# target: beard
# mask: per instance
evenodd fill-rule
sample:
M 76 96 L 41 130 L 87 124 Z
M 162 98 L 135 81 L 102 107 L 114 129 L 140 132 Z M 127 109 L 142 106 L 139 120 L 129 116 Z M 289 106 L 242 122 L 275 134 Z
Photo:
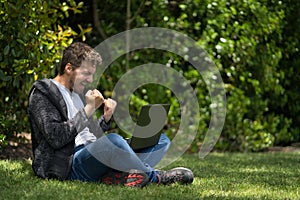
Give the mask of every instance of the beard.
M 85 90 L 86 86 L 86 82 L 84 81 L 74 80 L 71 82 L 70 83 L 72 90 L 73 91 L 77 93 L 78 94 L 83 94 Z

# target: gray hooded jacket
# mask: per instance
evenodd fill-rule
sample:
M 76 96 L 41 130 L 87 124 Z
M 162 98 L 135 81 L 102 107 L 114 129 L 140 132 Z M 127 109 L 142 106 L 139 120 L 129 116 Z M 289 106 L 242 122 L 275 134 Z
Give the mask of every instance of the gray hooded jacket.
M 62 95 L 56 85 L 49 79 L 42 79 L 34 83 L 30 91 L 29 96 L 28 114 L 32 135 L 32 139 L 33 161 L 32 165 L 34 173 L 39 177 L 44 178 L 53 178 L 63 180 L 68 179 L 71 167 L 76 135 L 86 127 L 89 127 L 90 131 L 96 133 L 103 133 L 109 129 L 110 123 L 106 123 L 102 116 L 98 122 L 87 118 L 84 109 L 80 110 L 70 121 L 68 118 L 67 111 L 67 107 Z

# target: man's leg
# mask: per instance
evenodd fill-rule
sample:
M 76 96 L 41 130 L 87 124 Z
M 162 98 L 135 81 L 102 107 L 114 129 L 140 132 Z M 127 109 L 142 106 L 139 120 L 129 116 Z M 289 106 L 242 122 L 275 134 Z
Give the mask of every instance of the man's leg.
M 164 134 L 162 134 L 158 143 L 158 144 L 152 147 L 147 148 L 139 150 L 140 151 L 136 152 L 139 158 L 145 163 L 149 164 L 152 168 L 159 163 L 168 150 L 170 146 L 170 141 L 168 137 Z
M 91 155 L 91 154 L 86 147 L 82 147 L 82 148 L 74 153 L 71 172 L 70 175 L 70 179 L 73 180 L 90 181 L 95 182 L 99 181 L 99 177 L 100 177 L 111 170 L 109 167 L 100 162 Z
M 110 184 L 114 184 L 121 179 L 125 178 L 130 181 L 122 185 L 133 186 L 137 181 L 137 186 L 144 186 L 148 181 L 151 182 L 166 184 L 170 184 L 176 182 L 188 184 L 193 182 L 193 174 L 190 169 L 182 168 L 177 168 L 166 171 L 156 171 L 149 165 L 141 160 L 133 151 L 125 140 L 120 136 L 116 134 L 109 134 L 100 138 L 95 142 L 88 145 L 75 153 L 74 156 L 70 179 L 73 180 L 94 181 L 103 180 L 114 180 Z M 164 154 L 156 154 L 154 150 L 157 149 L 167 151 L 169 144 L 167 146 L 168 139 L 163 136 L 161 139 L 161 146 L 154 147 L 150 156 L 144 159 L 150 159 L 157 160 L 151 163 L 154 164 L 161 159 Z M 112 169 L 125 172 L 135 170 L 132 177 L 116 171 L 112 171 Z M 141 171 L 146 173 L 147 177 L 142 176 L 145 173 L 140 173 Z
M 130 147 L 126 141 L 120 135 L 111 133 L 98 139 L 98 140 L 84 147 L 80 150 L 75 153 L 74 155 L 71 174 L 71 179 L 75 180 L 92 181 L 97 181 L 106 174 L 112 169 L 125 172 L 129 171 L 133 169 L 143 171 L 148 175 L 150 180 L 154 177 L 156 177 L 156 172 L 148 165 L 144 164 Z
M 193 181 L 194 177 L 193 172 L 189 169 L 182 167 L 177 167 L 170 170 L 164 171 L 157 171 L 156 175 L 156 179 L 155 181 L 160 184 L 166 184 L 164 185 L 171 184 L 177 182 L 183 184 L 191 184 Z M 152 167 L 159 163 L 160 159 L 161 160 L 168 150 L 170 146 L 170 141 L 168 137 L 164 134 L 162 134 L 158 144 L 152 147 L 143 149 L 137 152 L 137 153 L 139 157 L 143 162 L 147 163 Z

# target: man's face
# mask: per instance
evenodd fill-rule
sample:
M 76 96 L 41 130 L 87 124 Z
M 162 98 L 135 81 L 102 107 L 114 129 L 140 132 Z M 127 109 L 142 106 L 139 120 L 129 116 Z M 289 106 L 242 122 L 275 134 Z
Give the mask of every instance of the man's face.
M 71 87 L 72 88 L 70 89 L 79 94 L 81 94 L 83 93 L 87 83 L 92 83 L 93 79 L 93 76 L 96 70 L 96 67 L 92 65 L 87 63 L 83 63 L 80 67 L 74 70 L 71 76 L 70 83 Z

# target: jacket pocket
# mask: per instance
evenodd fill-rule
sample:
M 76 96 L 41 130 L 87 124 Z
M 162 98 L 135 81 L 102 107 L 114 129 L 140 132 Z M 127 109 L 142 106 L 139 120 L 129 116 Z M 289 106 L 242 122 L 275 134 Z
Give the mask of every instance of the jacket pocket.
M 49 169 L 48 167 L 47 177 L 50 178 L 61 180 L 65 180 L 68 179 L 72 163 L 73 154 L 69 155 L 62 151 L 55 151 L 55 152 L 50 162 Z

